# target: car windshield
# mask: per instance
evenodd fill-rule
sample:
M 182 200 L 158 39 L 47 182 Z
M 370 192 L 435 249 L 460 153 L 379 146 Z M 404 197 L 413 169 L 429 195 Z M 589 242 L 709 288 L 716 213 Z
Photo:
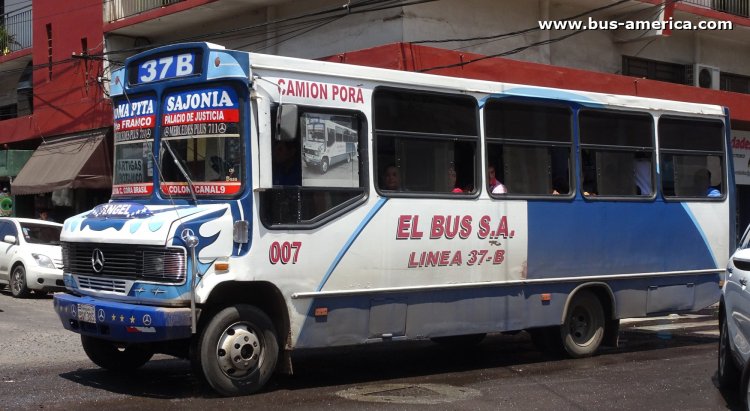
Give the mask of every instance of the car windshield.
M 56 226 L 22 223 L 21 228 L 25 241 L 34 244 L 44 244 L 59 245 L 60 241 L 61 227 Z

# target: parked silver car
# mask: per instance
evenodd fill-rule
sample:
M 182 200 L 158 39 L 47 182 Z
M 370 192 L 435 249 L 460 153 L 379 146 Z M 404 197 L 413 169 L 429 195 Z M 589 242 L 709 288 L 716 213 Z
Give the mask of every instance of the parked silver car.
M 62 224 L 41 220 L 18 218 L 0 218 L 0 284 L 8 284 L 13 296 L 18 298 L 27 296 L 31 291 L 43 292 L 60 291 L 64 290 L 60 236 Z

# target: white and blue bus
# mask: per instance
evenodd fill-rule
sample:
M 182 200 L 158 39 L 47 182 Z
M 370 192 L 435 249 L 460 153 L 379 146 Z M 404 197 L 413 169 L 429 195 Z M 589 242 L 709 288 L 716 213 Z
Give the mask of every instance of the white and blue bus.
M 344 117 L 345 125 L 340 124 L 333 120 L 325 119 L 316 116 L 302 118 L 301 134 L 304 162 L 305 166 L 316 166 L 322 174 L 326 173 L 330 166 L 343 162 L 350 162 L 356 158 L 358 141 L 357 131 L 348 127 L 351 121 L 350 117 Z
M 81 335 L 83 349 L 95 364 L 117 372 L 142 366 L 156 352 L 187 358 L 213 389 L 224 395 L 250 394 L 262 388 L 274 372 L 291 372 L 292 350 L 414 339 L 470 344 L 490 333 L 527 330 L 538 345 L 577 357 L 593 355 L 601 345 L 616 345 L 620 318 L 698 310 L 719 301 L 721 274 L 734 247 L 734 186 L 729 141 L 729 112 L 717 106 L 444 77 L 226 50 L 209 42 L 163 46 L 131 57 L 111 76 L 111 93 L 115 117 L 115 174 L 111 201 L 65 221 L 62 235 L 66 294 L 57 294 L 53 302 L 64 327 Z M 342 127 L 357 152 L 326 174 L 305 165 L 305 139 L 327 120 Z M 503 194 L 493 194 L 492 185 L 504 184 Z

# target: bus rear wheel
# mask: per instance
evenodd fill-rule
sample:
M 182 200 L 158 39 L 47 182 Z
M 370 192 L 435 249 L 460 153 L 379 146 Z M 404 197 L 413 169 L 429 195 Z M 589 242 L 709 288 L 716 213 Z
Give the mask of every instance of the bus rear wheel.
M 562 341 L 562 347 L 568 355 L 574 358 L 588 357 L 594 354 L 603 340 L 605 325 L 605 317 L 601 302 L 595 294 L 587 290 L 582 290 L 573 297 L 568 308 L 564 322 L 560 329 L 560 334 Z
M 201 370 L 206 382 L 218 393 L 225 396 L 247 395 L 259 391 L 270 378 L 275 369 L 279 353 L 279 349 L 276 332 L 272 322 L 264 312 L 252 305 L 238 304 L 223 309 L 210 319 L 201 333 L 198 343 L 198 351 L 192 360 L 199 363 L 193 365 L 193 369 Z

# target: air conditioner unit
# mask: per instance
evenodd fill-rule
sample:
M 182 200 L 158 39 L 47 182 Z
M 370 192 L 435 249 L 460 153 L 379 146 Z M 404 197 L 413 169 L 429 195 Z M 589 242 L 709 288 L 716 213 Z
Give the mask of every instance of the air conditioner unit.
M 695 64 L 693 74 L 693 84 L 698 87 L 717 90 L 721 87 L 719 85 L 720 79 L 720 70 L 716 67 L 699 64 Z

